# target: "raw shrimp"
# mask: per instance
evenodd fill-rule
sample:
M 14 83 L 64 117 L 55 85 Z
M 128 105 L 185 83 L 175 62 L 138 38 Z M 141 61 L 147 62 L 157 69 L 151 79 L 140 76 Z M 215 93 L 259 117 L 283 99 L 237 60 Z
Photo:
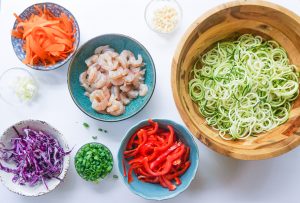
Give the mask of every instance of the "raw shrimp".
M 139 96 L 145 96 L 148 91 L 148 86 L 144 82 L 145 70 L 142 55 L 138 54 L 137 57 L 129 50 L 124 50 L 119 54 L 107 45 L 97 47 L 94 52 L 94 55 L 85 60 L 87 66 L 87 70 L 80 74 L 79 78 L 81 85 L 85 90 L 85 95 L 90 98 L 92 104 L 92 108 L 96 110 L 97 112 L 117 116 L 122 114 L 126 110 L 124 105 L 128 105 L 131 101 Z
M 113 85 L 118 86 L 120 86 L 124 84 L 124 79 L 123 78 L 111 79 L 110 77 L 110 81 Z
M 104 45 L 106 46 L 101 46 L 95 49 L 94 53 L 99 55 L 104 53 L 108 51 L 114 52 L 114 49 L 110 48 L 109 45 Z
M 88 67 L 94 64 L 98 61 L 98 56 L 96 55 L 94 55 L 85 60 L 85 62 Z
M 89 85 L 90 85 L 95 82 L 95 81 L 97 78 L 99 73 L 98 68 L 97 66 L 93 65 L 89 67 L 87 71 L 87 81 Z
M 120 90 L 119 86 L 112 86 L 111 89 L 111 95 L 112 95 L 118 100 L 120 100 Z
M 145 96 L 147 94 L 148 90 L 148 86 L 145 84 L 141 84 L 139 88 L 139 96 Z
M 120 99 L 121 101 L 124 105 L 128 105 L 131 101 L 132 100 L 128 98 L 125 93 L 122 92 L 120 95 Z
M 119 64 L 117 60 L 114 59 L 113 55 L 107 52 L 104 53 L 99 56 L 98 63 L 101 67 L 102 68 L 108 71 L 111 70 L 115 70 L 117 68 L 118 64 Z
M 139 93 L 137 90 L 132 90 L 128 92 L 127 91 L 127 96 L 131 99 L 136 99 L 134 98 L 138 97 Z
M 132 55 L 129 59 L 129 63 L 131 67 L 136 67 L 134 68 L 139 67 L 140 67 L 144 65 L 143 62 L 142 56 L 139 54 L 138 53 L 138 57 L 136 60 L 134 55 Z
M 100 72 L 99 71 L 95 82 L 96 83 L 94 83 L 90 86 L 94 88 L 100 89 L 106 85 L 108 85 L 107 80 L 108 77 L 104 74 Z
M 134 77 L 135 76 L 132 82 L 133 86 L 138 89 L 141 84 L 143 84 L 144 80 L 144 75 L 145 73 L 143 69 L 142 71 L 140 71 L 136 73 L 135 73 Z
M 112 95 L 109 101 L 109 106 L 106 111 L 110 114 L 116 116 L 123 114 L 125 110 L 125 108 L 122 102 L 117 100 L 116 99 L 113 95 Z
M 107 107 L 109 102 L 110 94 L 109 90 L 105 87 L 102 89 L 93 91 L 90 95 L 90 100 L 92 103 L 92 108 L 99 112 L 105 110 Z
M 86 94 L 85 92 L 86 96 L 87 94 L 93 92 L 95 89 L 88 85 L 87 79 L 87 75 L 88 76 L 86 71 L 82 73 L 81 72 L 79 79 L 82 87 L 84 87 L 84 89 L 86 90 Z
M 127 83 L 123 84 L 124 85 L 120 86 L 120 90 L 123 92 L 125 92 L 125 93 L 130 91 L 131 89 L 132 91 L 132 85 L 130 84 L 125 84 Z
M 116 79 L 120 78 L 124 76 L 123 73 L 124 75 L 124 69 L 122 67 L 118 67 L 116 70 L 112 71 L 113 70 L 109 71 L 109 77 L 112 79 Z

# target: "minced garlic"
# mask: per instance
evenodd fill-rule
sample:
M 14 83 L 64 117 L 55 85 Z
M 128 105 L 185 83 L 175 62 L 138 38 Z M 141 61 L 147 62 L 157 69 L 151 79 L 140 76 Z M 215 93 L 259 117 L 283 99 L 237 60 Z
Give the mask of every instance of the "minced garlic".
M 160 32 L 167 33 L 172 32 L 176 27 L 179 21 L 179 15 L 177 10 L 171 6 L 163 6 L 163 7 L 158 9 L 154 11 L 152 21 L 153 29 Z

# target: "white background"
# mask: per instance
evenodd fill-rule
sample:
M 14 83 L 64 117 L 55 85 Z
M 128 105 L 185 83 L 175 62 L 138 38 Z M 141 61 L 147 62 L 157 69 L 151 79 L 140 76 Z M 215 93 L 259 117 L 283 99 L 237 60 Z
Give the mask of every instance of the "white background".
M 120 141 L 125 132 L 134 124 L 143 119 L 150 118 L 167 118 L 183 123 L 176 109 L 172 96 L 170 81 L 171 67 L 171 59 L 179 41 L 188 26 L 198 17 L 210 8 L 227 1 L 221 0 L 178 0 L 183 9 L 183 21 L 179 30 L 171 36 L 161 36 L 149 30 L 144 20 L 144 9 L 149 0 L 59 0 L 53 1 L 65 7 L 72 12 L 79 24 L 81 32 L 81 44 L 93 37 L 107 33 L 120 33 L 128 35 L 138 40 L 148 49 L 154 60 L 157 71 L 157 82 L 155 91 L 149 104 L 137 115 L 125 121 L 114 123 L 106 123 L 93 120 L 80 111 L 73 102 L 69 94 L 67 86 L 67 66 L 51 72 L 43 72 L 31 70 L 38 81 L 40 89 L 38 99 L 30 107 L 17 108 L 0 101 L 0 134 L 12 124 L 25 119 L 38 119 L 46 121 L 62 132 L 65 136 L 70 146 L 75 146 L 73 154 L 81 145 L 92 140 L 92 135 L 99 134 L 98 140 L 111 148 L 115 159 Z M 197 176 L 188 189 L 180 195 L 165 202 L 197 202 L 201 203 L 228 202 L 232 203 L 239 202 L 285 202 L 300 203 L 299 193 L 300 187 L 300 147 L 280 157 L 262 161 L 241 161 L 225 157 L 214 152 L 197 141 L 199 148 L 200 163 Z M 67 178 L 55 191 L 41 197 L 30 198 L 22 197 L 8 191 L 4 186 L 0 184 L 0 203 L 39 203 L 62 202 L 66 203 L 95 202 L 143 202 L 147 201 L 131 193 L 120 178 L 116 180 L 112 178 L 112 174 L 118 174 L 116 163 L 114 170 L 109 178 L 97 185 L 83 181 L 76 173 L 72 158 L 71 165 Z M 0 73 L 11 67 L 26 67 L 15 56 L 10 39 L 10 32 L 15 19 L 12 12 L 20 13 L 27 7 L 38 1 L 26 0 L 3 0 L 1 4 L 0 19 Z M 300 0 L 277 0 L 276 2 L 300 14 Z M 108 130 L 109 134 L 100 134 L 97 130 L 98 126 Z M 90 129 L 85 129 L 82 125 L 83 121 L 90 124 Z

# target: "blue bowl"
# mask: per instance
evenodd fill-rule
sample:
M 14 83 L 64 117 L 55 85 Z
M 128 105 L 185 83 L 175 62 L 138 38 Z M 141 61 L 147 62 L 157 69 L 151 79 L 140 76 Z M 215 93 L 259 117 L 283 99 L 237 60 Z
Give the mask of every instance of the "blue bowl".
M 68 75 L 68 83 L 69 91 L 74 102 L 84 113 L 93 118 L 102 121 L 112 122 L 115 121 L 120 121 L 132 117 L 144 108 L 150 99 L 152 95 L 155 88 L 156 77 L 156 73 L 154 64 L 152 59 L 149 53 L 144 46 L 134 39 L 124 35 L 116 34 L 106 34 L 94 38 L 88 41 L 80 47 L 71 61 L 69 66 Z M 148 93 L 143 97 L 138 97 L 130 102 L 126 107 L 125 111 L 122 115 L 116 116 L 106 114 L 102 114 L 97 112 L 91 107 L 91 103 L 88 97 L 84 95 L 85 90 L 81 85 L 79 79 L 80 74 L 85 71 L 87 67 L 85 63 L 85 60 L 94 54 L 94 51 L 98 46 L 108 45 L 112 48 L 119 53 L 125 49 L 129 50 L 134 53 L 135 57 L 136 55 L 141 54 L 146 65 L 145 66 L 146 70 L 145 77 L 145 83 L 148 87 Z
M 191 133 L 187 129 L 181 125 L 174 122 L 170 120 L 164 119 L 154 119 L 152 120 L 158 122 L 160 127 L 164 128 L 168 125 L 172 125 L 177 136 L 181 140 L 188 146 L 190 147 L 190 157 L 191 164 L 187 171 L 180 177 L 182 184 L 178 186 L 174 191 L 170 191 L 166 188 L 163 188 L 161 185 L 142 182 L 138 180 L 135 174 L 133 173 L 134 180 L 129 184 L 126 177 L 122 176 L 122 178 L 127 187 L 134 193 L 146 199 L 157 200 L 162 200 L 172 198 L 184 191 L 189 186 L 191 182 L 194 178 L 197 171 L 199 159 L 198 154 L 198 148 Z M 148 120 L 144 120 L 132 127 L 126 134 L 121 143 L 118 153 L 118 167 L 120 174 L 124 174 L 123 173 L 123 166 L 122 162 L 123 158 L 123 153 L 130 138 L 137 130 L 144 126 L 149 125 Z M 128 172 L 128 165 L 125 160 L 125 164 Z
M 57 64 L 47 66 L 47 67 L 43 65 L 38 65 L 32 66 L 28 64 L 24 64 L 34 69 L 39 70 L 47 71 L 56 69 L 63 65 L 73 56 L 75 52 L 78 47 L 80 39 L 80 33 L 78 24 L 74 16 L 68 10 L 61 6 L 57 4 L 53 3 L 47 3 L 49 2 L 45 3 L 38 3 L 31 6 L 25 9 L 19 16 L 21 19 L 25 19 L 29 18 L 32 14 L 37 14 L 35 7 L 36 6 L 43 8 L 44 6 L 52 12 L 55 16 L 59 16 L 61 13 L 65 13 L 68 16 L 73 18 L 74 22 L 74 28 L 76 31 L 74 35 L 75 39 L 73 52 L 71 52 L 67 58 L 63 60 L 56 63 Z M 12 36 L 11 39 L 12 45 L 16 55 L 23 62 L 24 58 L 25 60 L 26 53 L 23 49 L 24 40 L 17 38 L 16 38 Z M 18 23 L 17 19 L 14 24 L 13 29 L 15 29 Z

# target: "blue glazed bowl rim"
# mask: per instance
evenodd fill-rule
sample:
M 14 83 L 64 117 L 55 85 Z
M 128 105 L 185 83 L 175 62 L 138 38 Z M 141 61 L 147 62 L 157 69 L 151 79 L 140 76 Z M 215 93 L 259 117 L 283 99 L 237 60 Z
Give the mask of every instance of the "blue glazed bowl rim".
M 140 121 L 128 129 L 125 135 L 122 139 L 118 150 L 117 157 L 117 161 L 119 172 L 122 176 L 122 180 L 123 180 L 125 184 L 129 189 L 131 191 L 135 194 L 144 198 L 148 200 L 164 200 L 172 198 L 180 194 L 186 190 L 194 179 L 196 175 L 199 164 L 199 152 L 198 147 L 193 137 L 193 136 L 185 126 L 174 121 L 168 119 L 158 118 L 153 118 L 152 120 L 159 123 L 162 122 L 170 124 L 175 128 L 182 128 L 185 133 L 185 134 L 181 136 L 185 138 L 183 139 L 189 139 L 193 142 L 191 142 L 194 147 L 196 155 L 195 165 L 195 169 L 192 172 L 192 176 L 186 181 L 188 181 L 185 187 L 184 187 L 179 191 L 180 190 L 175 190 L 175 192 L 169 194 L 169 195 L 161 197 L 157 196 L 153 196 L 151 197 L 147 196 L 140 192 L 138 192 L 131 187 L 130 186 L 130 185 L 125 183 L 126 180 L 124 179 L 123 175 L 123 171 L 122 160 L 119 159 L 123 157 L 123 152 L 121 148 L 125 143 L 125 141 L 127 137 L 132 135 L 133 134 L 129 134 L 133 129 L 137 128 L 143 124 L 143 123 L 148 122 L 148 118 Z
M 148 51 L 140 42 L 133 38 L 123 34 L 113 33 L 108 33 L 110 34 L 105 34 L 94 37 L 90 39 L 80 46 L 75 53 L 74 57 L 71 60 L 69 64 L 67 77 L 68 89 L 70 94 L 73 101 L 80 110 L 88 116 L 96 120 L 102 121 L 105 122 L 117 122 L 125 120 L 130 118 L 134 116 L 144 109 L 147 104 L 148 104 L 152 97 L 156 86 L 156 70 L 154 62 L 152 58 L 152 57 Z M 109 120 L 96 117 L 90 114 L 83 109 L 77 102 L 73 95 L 71 90 L 70 77 L 71 67 L 78 53 L 82 50 L 84 46 L 95 39 L 104 37 L 106 36 L 110 36 L 123 37 L 133 41 L 142 48 L 149 57 L 150 60 L 152 65 L 153 73 L 153 88 L 148 99 L 139 107 L 139 109 L 132 114 L 127 116 L 127 117 L 122 118 L 118 118 L 118 116 L 115 117 L 115 119 Z
M 58 4 L 51 2 L 43 2 L 39 3 L 36 3 L 29 6 L 21 12 L 18 16 L 22 15 L 25 12 L 30 8 L 36 5 L 38 6 L 43 5 L 54 5 L 63 9 L 68 12 L 69 15 L 71 15 L 74 21 L 74 27 L 77 27 L 78 39 L 76 38 L 77 43 L 75 44 L 75 48 L 68 56 L 65 60 L 59 62 L 59 66 L 58 63 L 57 63 L 46 68 L 45 67 L 40 65 L 36 66 L 32 66 L 28 64 L 25 64 L 27 66 L 35 70 L 45 71 L 49 71 L 57 69 L 62 66 L 64 65 L 72 58 L 79 46 L 80 40 L 80 30 L 79 25 L 75 17 L 69 10 L 62 6 Z M 21 58 L 16 54 L 15 48 L 13 44 L 13 39 L 15 39 L 15 37 L 11 36 L 11 43 L 14 51 L 18 59 L 24 64 Z M 17 23 L 17 18 L 14 22 L 12 31 L 13 30 Z

